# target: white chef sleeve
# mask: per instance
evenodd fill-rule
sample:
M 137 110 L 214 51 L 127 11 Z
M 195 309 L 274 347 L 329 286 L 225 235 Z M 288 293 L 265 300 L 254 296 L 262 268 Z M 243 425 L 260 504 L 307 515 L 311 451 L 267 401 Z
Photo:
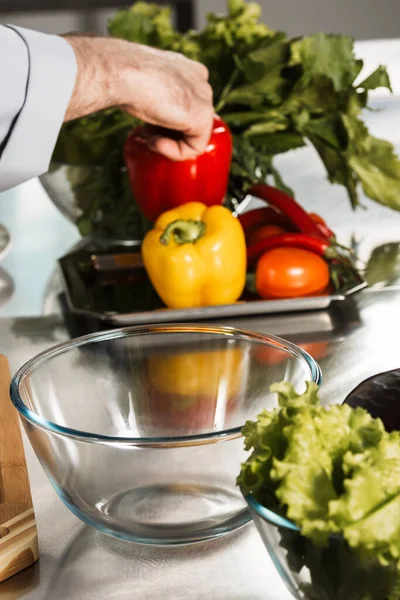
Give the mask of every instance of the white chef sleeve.
M 11 25 L 0 25 L 0 192 L 47 171 L 54 148 L 75 83 L 77 66 L 74 52 L 69 43 L 59 36 L 44 34 Z

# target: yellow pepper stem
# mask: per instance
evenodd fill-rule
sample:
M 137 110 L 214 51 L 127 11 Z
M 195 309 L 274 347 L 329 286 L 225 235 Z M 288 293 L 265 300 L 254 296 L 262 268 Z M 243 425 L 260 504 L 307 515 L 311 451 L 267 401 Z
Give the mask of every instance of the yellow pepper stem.
M 170 223 L 164 230 L 160 238 L 161 244 L 168 245 L 172 236 L 175 243 L 180 245 L 190 243 L 194 243 L 203 236 L 206 230 L 206 224 L 202 221 L 178 219 Z

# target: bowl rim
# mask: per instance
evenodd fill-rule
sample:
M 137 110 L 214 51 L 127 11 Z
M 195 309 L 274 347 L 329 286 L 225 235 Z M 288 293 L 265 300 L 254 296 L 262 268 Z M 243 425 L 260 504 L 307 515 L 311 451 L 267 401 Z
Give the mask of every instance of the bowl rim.
M 292 521 L 288 519 L 269 509 L 263 505 L 251 494 L 243 494 L 245 499 L 248 504 L 250 509 L 255 512 L 264 520 L 274 525 L 295 531 L 300 533 L 300 528 Z
M 195 444 L 205 444 L 240 437 L 243 424 L 233 428 L 212 432 L 181 436 L 133 437 L 113 436 L 88 432 L 61 425 L 42 417 L 27 407 L 20 394 L 20 385 L 31 372 L 48 360 L 74 349 L 93 343 L 134 336 L 168 333 L 205 333 L 251 341 L 256 341 L 278 347 L 304 362 L 310 370 L 311 379 L 320 386 L 322 382 L 322 374 L 320 366 L 308 353 L 291 342 L 277 336 L 271 335 L 249 330 L 203 323 L 143 325 L 113 329 L 89 334 L 71 339 L 51 347 L 35 356 L 19 368 L 12 379 L 10 387 L 10 397 L 15 407 L 23 418 L 33 424 L 52 433 L 82 441 L 100 444 L 145 447 L 186 446 Z
M 288 518 L 282 516 L 263 505 L 254 497 L 252 493 L 246 494 L 245 495 L 241 489 L 242 494 L 248 505 L 251 512 L 256 513 L 262 519 L 275 526 L 288 529 L 301 534 L 301 528 Z M 328 538 L 330 540 L 343 540 L 343 535 L 340 533 L 329 533 Z

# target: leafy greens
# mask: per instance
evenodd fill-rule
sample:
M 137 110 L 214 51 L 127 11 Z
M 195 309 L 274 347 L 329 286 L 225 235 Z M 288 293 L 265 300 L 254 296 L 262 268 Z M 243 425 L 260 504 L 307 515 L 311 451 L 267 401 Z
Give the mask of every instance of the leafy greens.
M 377 557 L 383 565 L 400 560 L 400 431 L 386 432 L 381 419 L 374 419 L 361 407 L 354 409 L 347 405 L 320 406 L 317 385 L 309 382 L 305 393 L 299 396 L 290 383 L 275 384 L 270 390 L 278 393 L 279 409 L 261 412 L 256 422 L 247 422 L 243 429 L 246 450 L 252 449 L 252 453 L 242 467 L 238 482 L 245 494 L 251 493 L 263 504 L 295 522 L 304 536 L 311 539 L 318 546 L 323 546 L 331 534 L 341 534 L 351 548 L 355 549 L 360 556 L 367 558 Z
M 258 4 L 241 0 L 228 0 L 228 12 L 226 16 L 210 14 L 203 31 L 182 34 L 174 30 L 170 8 L 138 1 L 129 9 L 119 10 L 109 22 L 110 35 L 168 50 L 177 51 L 202 62 L 209 68 L 216 112 L 230 125 L 234 138 L 234 152 L 230 182 L 230 195 L 238 199 L 244 195 L 248 186 L 256 180 L 271 177 L 276 186 L 288 190 L 273 162 L 276 155 L 304 146 L 309 140 L 325 165 L 330 182 L 345 185 L 353 208 L 359 204 L 358 190 L 360 185 L 367 197 L 400 211 L 400 163 L 390 143 L 371 136 L 360 117 L 367 104 L 369 91 L 378 87 L 391 88 L 386 69 L 381 66 L 361 83 L 355 83 L 362 68 L 362 61 L 355 58 L 352 38 L 339 35 L 317 34 L 289 40 L 284 33 L 272 30 L 260 22 L 261 9 Z M 122 143 L 137 121 L 119 110 L 107 110 L 66 124 L 61 132 L 53 159 L 56 163 L 108 165 L 110 147 L 117 155 L 110 178 L 114 177 L 118 162 L 123 169 Z M 127 193 L 124 202 L 135 203 Z M 114 200 L 119 201 L 116 188 Z

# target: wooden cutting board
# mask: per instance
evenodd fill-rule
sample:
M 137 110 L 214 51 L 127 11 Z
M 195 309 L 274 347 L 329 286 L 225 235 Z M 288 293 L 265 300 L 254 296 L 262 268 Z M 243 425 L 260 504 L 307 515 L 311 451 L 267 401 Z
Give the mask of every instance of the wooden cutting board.
M 18 414 L 11 402 L 9 394 L 9 389 L 11 377 L 7 359 L 0 354 L 0 582 L 33 564 L 39 558 L 37 532 L 24 451 L 22 441 Z

